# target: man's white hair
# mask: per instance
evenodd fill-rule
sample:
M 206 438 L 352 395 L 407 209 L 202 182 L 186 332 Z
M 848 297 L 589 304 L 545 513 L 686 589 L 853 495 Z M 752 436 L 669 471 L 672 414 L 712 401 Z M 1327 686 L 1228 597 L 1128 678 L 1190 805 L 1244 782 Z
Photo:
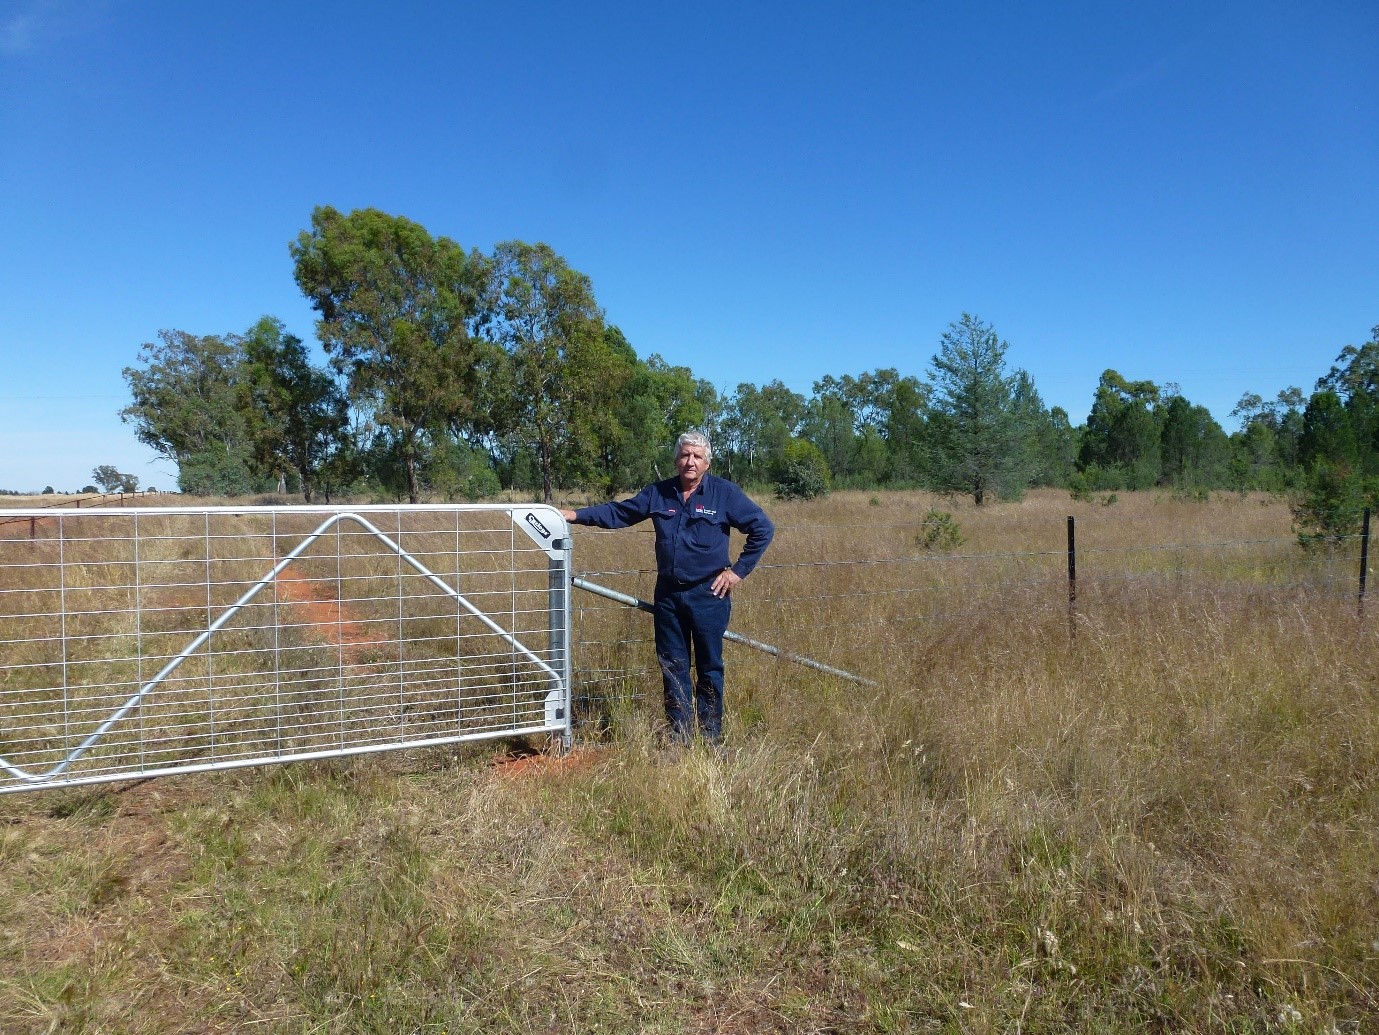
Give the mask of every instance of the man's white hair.
M 674 453 L 677 457 L 683 445 L 690 445 L 704 449 L 706 460 L 712 460 L 713 453 L 711 444 L 707 436 L 701 432 L 695 431 L 688 431 L 681 434 L 676 441 Z

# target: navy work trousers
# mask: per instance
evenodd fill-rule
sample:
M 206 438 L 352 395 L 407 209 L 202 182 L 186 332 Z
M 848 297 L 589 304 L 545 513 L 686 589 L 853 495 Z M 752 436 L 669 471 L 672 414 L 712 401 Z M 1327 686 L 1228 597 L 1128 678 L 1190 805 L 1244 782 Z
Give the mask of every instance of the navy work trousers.
M 716 744 L 722 737 L 724 670 L 722 654 L 724 634 L 730 618 L 731 602 L 729 597 L 716 597 L 711 590 L 713 579 L 691 584 L 662 576 L 657 582 L 654 601 L 654 622 L 656 646 L 663 676 L 666 715 L 672 737 L 684 743 L 692 739 L 696 715 L 701 736 Z M 697 678 L 691 684 L 690 671 L 692 659 Z

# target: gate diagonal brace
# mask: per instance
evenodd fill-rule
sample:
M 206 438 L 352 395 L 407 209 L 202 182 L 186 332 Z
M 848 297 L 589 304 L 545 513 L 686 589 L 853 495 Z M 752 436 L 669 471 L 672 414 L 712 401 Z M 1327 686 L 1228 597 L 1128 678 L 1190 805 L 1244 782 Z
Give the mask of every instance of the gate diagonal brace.
M 237 600 L 229 606 L 156 674 L 107 718 L 57 765 L 43 773 L 35 773 L 16 766 L 0 755 L 0 770 L 21 781 L 32 784 L 44 783 L 62 774 L 94 746 L 150 693 L 243 608 L 268 586 L 313 543 L 337 524 L 348 519 L 359 525 L 405 561 L 416 571 L 547 674 L 557 689 L 563 685 L 563 678 L 554 669 L 433 572 L 360 514 L 346 512 L 330 516 Z

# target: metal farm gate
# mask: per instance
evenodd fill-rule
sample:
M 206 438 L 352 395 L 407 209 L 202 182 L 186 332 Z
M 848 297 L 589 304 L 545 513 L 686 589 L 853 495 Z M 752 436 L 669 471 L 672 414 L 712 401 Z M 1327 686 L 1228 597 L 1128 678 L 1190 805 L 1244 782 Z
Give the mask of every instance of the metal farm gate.
M 557 510 L 541 506 L 415 506 L 89 509 L 77 511 L 17 510 L 0 513 L 0 793 L 531 734 L 570 739 L 570 536 Z

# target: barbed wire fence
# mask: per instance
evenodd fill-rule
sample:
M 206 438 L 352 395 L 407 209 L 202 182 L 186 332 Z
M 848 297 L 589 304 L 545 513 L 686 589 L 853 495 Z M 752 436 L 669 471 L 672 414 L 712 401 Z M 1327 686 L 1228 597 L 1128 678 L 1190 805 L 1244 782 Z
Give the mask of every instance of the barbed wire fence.
M 1101 619 L 1159 606 L 1242 606 L 1319 609 L 1352 606 L 1357 619 L 1364 621 L 1369 527 L 1367 512 L 1362 533 L 1304 549 L 1296 536 L 1128 546 L 1078 546 L 1074 518 L 1068 517 L 1066 547 L 1048 550 L 975 553 L 916 550 L 878 553 L 869 548 L 879 539 L 893 542 L 915 532 L 914 523 L 780 525 L 770 554 L 735 598 L 731 628 L 754 640 L 856 675 L 865 683 L 884 679 L 886 652 L 926 650 L 948 638 L 999 623 L 1026 628 L 1033 622 L 1048 636 L 1062 636 L 1072 650 L 1080 629 Z M 654 657 L 652 618 L 638 609 L 580 589 L 581 581 L 645 602 L 654 596 L 655 567 L 617 563 L 652 558 L 650 537 L 600 531 L 584 537 L 575 550 L 577 578 L 573 599 L 575 719 L 595 722 L 617 707 L 660 700 L 660 673 Z

